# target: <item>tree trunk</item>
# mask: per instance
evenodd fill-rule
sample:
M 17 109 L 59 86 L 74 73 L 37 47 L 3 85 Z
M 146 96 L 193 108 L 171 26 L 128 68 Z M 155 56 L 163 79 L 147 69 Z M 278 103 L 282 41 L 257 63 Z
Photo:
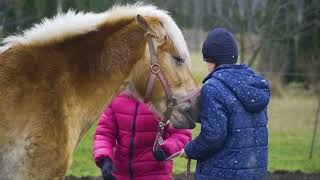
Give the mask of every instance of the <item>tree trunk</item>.
M 61 13 L 63 9 L 63 0 L 57 0 L 57 13 Z
M 241 29 L 239 41 L 240 49 L 240 63 L 243 63 L 245 58 L 245 54 L 244 56 L 245 52 L 245 31 L 244 33 Z

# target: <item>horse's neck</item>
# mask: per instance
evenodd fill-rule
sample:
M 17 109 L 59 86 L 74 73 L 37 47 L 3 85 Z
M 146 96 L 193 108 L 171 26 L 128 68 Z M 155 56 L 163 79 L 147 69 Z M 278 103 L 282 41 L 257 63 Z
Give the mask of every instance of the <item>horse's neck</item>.
M 81 107 L 83 115 L 78 119 L 74 119 L 81 127 L 82 132 L 87 130 L 97 119 L 105 107 L 110 101 L 124 81 L 129 75 L 133 67 L 144 55 L 146 44 L 143 31 L 134 23 L 130 23 L 119 31 L 113 32 L 111 36 L 103 31 L 98 32 L 94 32 L 86 37 L 73 40 L 72 44 L 66 45 L 62 48 L 70 63 L 69 69 L 73 86 L 75 99 L 80 102 L 75 102 Z

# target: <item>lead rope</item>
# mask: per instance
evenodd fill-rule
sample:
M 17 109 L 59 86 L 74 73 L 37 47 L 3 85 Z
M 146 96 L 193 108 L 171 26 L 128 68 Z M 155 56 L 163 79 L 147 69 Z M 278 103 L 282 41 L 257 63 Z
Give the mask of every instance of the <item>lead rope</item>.
M 159 121 L 158 128 L 158 132 L 157 132 L 153 147 L 153 152 L 155 152 L 159 147 L 160 144 L 161 146 L 164 142 L 162 138 L 162 135 L 165 127 L 169 122 L 168 120 L 165 124 L 163 121 Z
M 187 180 L 191 180 L 191 160 L 192 159 L 188 158 L 187 163 L 187 169 L 186 174 Z
M 188 158 L 187 161 L 187 165 L 186 176 L 187 180 L 191 180 L 191 159 Z M 179 156 L 181 153 L 181 151 L 179 151 L 175 153 L 168 157 L 166 160 L 167 161 L 174 159 L 174 158 Z
M 167 123 L 162 122 L 164 121 L 159 121 L 158 129 L 158 133 L 157 133 L 155 141 L 153 147 L 153 152 L 155 152 L 159 147 L 159 145 L 163 144 L 163 142 L 162 135 L 165 127 L 168 123 L 170 121 L 167 121 Z M 187 167 L 186 174 L 187 180 L 191 180 L 191 168 L 190 170 L 191 164 L 191 159 L 188 158 L 187 161 Z M 165 162 L 173 159 L 181 154 L 181 151 L 179 151 L 166 158 Z

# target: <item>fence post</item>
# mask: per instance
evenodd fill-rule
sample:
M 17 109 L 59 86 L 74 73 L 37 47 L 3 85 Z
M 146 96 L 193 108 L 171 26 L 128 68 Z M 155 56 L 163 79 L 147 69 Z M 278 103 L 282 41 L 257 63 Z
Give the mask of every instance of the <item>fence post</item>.
M 320 97 L 319 97 L 317 110 L 314 124 L 314 128 L 313 132 L 312 143 L 310 149 L 309 159 L 311 159 L 313 154 L 313 150 L 315 145 L 316 133 L 317 135 L 318 122 L 320 118 Z

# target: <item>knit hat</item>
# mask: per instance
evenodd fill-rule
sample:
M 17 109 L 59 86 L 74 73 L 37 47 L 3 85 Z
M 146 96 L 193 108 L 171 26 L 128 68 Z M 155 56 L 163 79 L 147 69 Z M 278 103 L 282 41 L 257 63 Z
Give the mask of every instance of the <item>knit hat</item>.
M 238 51 L 236 43 L 231 32 L 224 28 L 216 28 L 210 32 L 209 33 L 204 43 L 203 42 L 202 52 L 204 61 L 217 64 L 219 65 L 224 64 L 235 64 L 237 61 L 238 55 Z

